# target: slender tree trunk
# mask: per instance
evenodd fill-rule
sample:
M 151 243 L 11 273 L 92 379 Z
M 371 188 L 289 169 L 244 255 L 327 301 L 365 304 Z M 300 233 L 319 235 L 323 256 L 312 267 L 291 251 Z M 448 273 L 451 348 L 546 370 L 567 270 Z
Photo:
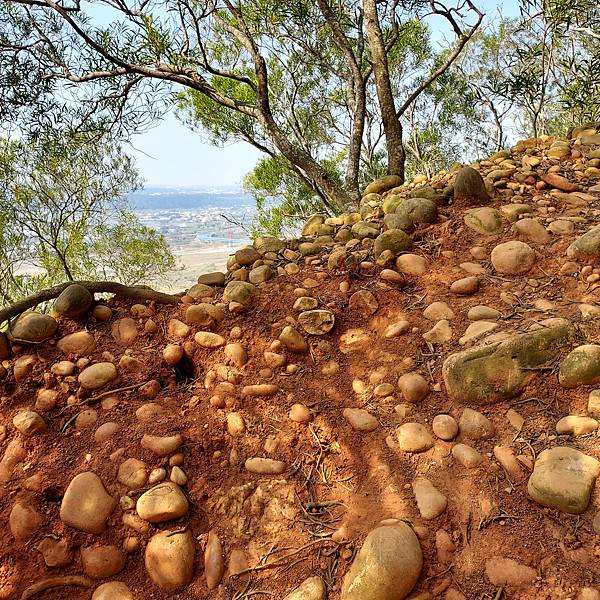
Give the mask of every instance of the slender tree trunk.
M 388 172 L 392 175 L 399 175 L 404 181 L 405 167 L 405 154 L 402 139 L 403 135 L 402 126 L 397 115 L 391 85 L 386 51 L 375 0 L 365 0 L 363 5 L 368 43 L 371 51 L 376 87 L 386 140 L 386 145 L 388 157 Z
M 334 11 L 327 0 L 316 0 L 320 10 L 330 29 L 336 43 L 342 51 L 351 74 L 348 83 L 349 88 L 348 95 L 352 102 L 352 126 L 348 151 L 348 160 L 346 174 L 346 186 L 350 194 L 356 202 L 360 197 L 359 178 L 360 164 L 365 123 L 366 109 L 366 81 L 361 69 L 360 60 L 340 24 L 339 16 Z

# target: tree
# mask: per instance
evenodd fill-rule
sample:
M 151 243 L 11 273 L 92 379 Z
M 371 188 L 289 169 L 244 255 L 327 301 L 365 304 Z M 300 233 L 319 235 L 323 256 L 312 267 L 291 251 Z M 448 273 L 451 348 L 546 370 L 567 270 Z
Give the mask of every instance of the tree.
M 23 75 L 34 72 L 39 80 L 68 96 L 61 114 L 72 114 L 80 125 L 94 123 L 103 129 L 117 123 L 128 131 L 145 124 L 171 100 L 173 90 L 191 90 L 192 114 L 213 134 L 216 114 L 224 125 L 226 138 L 244 139 L 272 157 L 285 161 L 291 170 L 333 210 L 339 211 L 357 198 L 366 106 L 364 90 L 374 70 L 381 89 L 387 77 L 379 57 L 395 50 L 401 19 L 425 19 L 432 16 L 446 18 L 456 39 L 445 63 L 418 84 L 398 108 L 390 105 L 389 85 L 385 95 L 379 94 L 379 111 L 386 114 L 386 136 L 397 135 L 399 120 L 412 103 L 457 58 L 483 17 L 470 0 L 459 0 L 447 6 L 437 0 L 383 0 L 375 6 L 355 0 L 341 2 L 298 0 L 283 3 L 275 0 L 175 0 L 153 3 L 141 0 L 131 3 L 107 0 L 100 3 L 112 22 L 99 28 L 79 1 L 31 0 L 7 0 L 1 4 L 0 69 Z M 339 123 L 350 134 L 336 154 L 343 155 L 344 183 L 327 168 L 332 156 L 322 149 L 330 140 L 335 147 L 342 139 L 331 134 Z M 387 144 L 390 167 L 401 175 L 401 138 Z M 36 104 L 57 103 L 57 96 L 40 90 L 33 96 Z M 379 23 L 380 36 L 365 35 L 365 11 L 373 28 Z M 14 105 L 27 107 L 27 101 L 4 91 Z M 477 15 L 477 21 L 469 28 L 462 13 Z
M 67 280 L 100 278 L 110 276 L 126 284 L 135 284 L 161 275 L 174 266 L 174 259 L 163 236 L 140 224 L 128 207 L 123 195 L 139 186 L 138 176 L 131 161 L 118 147 L 105 140 L 96 140 L 94 144 L 79 136 L 67 136 L 58 141 L 54 138 L 29 142 L 24 140 L 14 141 L 0 137 L 0 241 L 3 250 L 0 260 L 0 285 L 4 303 L 42 288 Z

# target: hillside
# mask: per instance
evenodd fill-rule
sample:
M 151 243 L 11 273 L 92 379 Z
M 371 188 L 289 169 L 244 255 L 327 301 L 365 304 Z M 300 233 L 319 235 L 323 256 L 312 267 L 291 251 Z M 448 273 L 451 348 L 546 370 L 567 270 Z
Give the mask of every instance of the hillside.
M 369 185 L 358 212 L 335 218 L 311 217 L 300 240 L 259 239 L 230 258 L 227 274 L 207 274 L 173 304 L 98 297 L 71 285 L 54 303 L 54 317 L 28 312 L 12 323 L 12 342 L 0 334 L 0 463 L 1 503 L 0 598 L 186 599 L 387 600 L 600 599 L 599 537 L 600 527 L 599 446 L 600 389 L 600 125 L 572 129 L 567 140 L 530 139 L 475 165 L 401 186 L 392 176 Z

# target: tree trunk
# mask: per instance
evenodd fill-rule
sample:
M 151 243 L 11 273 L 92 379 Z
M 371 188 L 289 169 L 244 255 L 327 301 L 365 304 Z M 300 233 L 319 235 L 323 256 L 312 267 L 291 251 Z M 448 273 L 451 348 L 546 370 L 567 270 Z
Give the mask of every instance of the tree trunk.
M 391 86 L 387 57 L 383 36 L 381 29 L 375 0 L 364 0 L 364 13 L 368 43 L 371 51 L 376 88 L 386 139 L 386 145 L 388 157 L 388 171 L 390 175 L 397 175 L 404 180 L 405 164 L 405 154 L 402 139 L 403 135 L 402 126 L 396 113 L 396 109 Z

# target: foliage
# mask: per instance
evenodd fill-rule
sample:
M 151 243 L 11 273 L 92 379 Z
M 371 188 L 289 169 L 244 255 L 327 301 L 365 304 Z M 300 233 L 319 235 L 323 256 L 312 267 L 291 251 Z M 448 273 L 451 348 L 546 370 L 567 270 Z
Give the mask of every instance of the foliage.
M 96 140 L 93 144 L 81 136 L 73 135 L 34 141 L 0 139 L 0 243 L 3 251 L 0 255 L 0 286 L 4 303 L 37 290 L 66 280 L 99 278 L 109 276 L 126 284 L 138 283 L 150 277 L 157 277 L 173 267 L 174 260 L 163 237 L 140 224 L 128 207 L 123 195 L 139 186 L 138 176 L 131 161 L 118 146 L 106 140 Z

